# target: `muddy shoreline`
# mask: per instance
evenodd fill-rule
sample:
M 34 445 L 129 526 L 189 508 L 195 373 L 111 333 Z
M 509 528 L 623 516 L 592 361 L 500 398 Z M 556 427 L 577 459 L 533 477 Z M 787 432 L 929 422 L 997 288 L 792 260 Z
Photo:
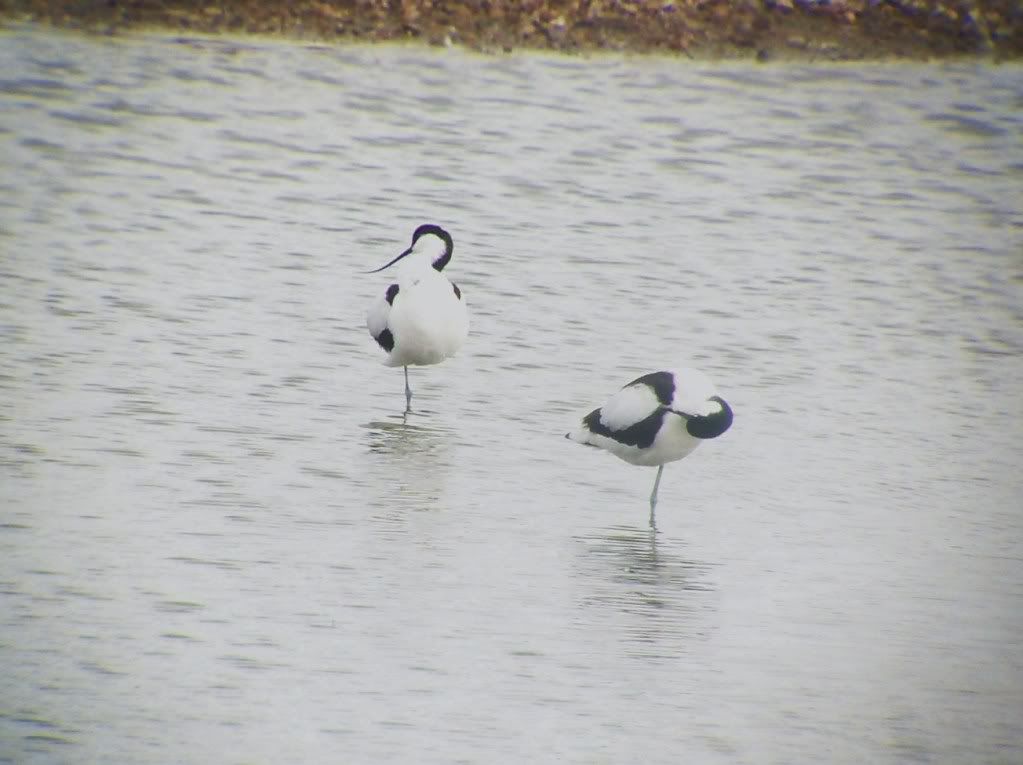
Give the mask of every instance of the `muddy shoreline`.
M 809 59 L 845 61 L 894 59 L 925 60 L 967 57 L 999 61 L 1023 59 L 1023 2 L 1019 0 L 767 0 L 453 0 L 302 0 L 295 2 L 248 0 L 205 2 L 142 0 L 135 2 L 49 2 L 45 0 L 0 0 L 0 23 L 29 21 L 108 34 L 155 29 L 172 32 L 274 35 L 327 42 L 362 41 L 419 41 L 433 45 L 458 45 L 489 54 L 524 49 L 576 52 L 614 51 L 675 53 L 696 58 Z

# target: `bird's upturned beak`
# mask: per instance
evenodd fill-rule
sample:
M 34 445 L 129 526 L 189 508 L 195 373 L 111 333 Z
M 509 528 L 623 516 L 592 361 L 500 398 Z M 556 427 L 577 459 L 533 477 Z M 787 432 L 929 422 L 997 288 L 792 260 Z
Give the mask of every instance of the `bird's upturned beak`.
M 404 251 L 391 261 L 377 269 L 365 272 L 363 273 L 369 274 L 376 273 L 386 269 L 400 260 L 404 257 L 411 253 L 413 248 L 410 247 Z

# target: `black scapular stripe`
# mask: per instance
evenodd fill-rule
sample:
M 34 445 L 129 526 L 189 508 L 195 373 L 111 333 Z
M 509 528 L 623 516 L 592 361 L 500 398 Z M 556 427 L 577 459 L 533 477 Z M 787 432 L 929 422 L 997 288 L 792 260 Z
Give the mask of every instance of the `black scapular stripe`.
M 647 374 L 642 376 L 631 382 L 626 387 L 642 384 L 650 387 L 654 392 L 661 404 L 668 407 L 672 402 L 675 390 L 674 376 L 668 372 L 661 371 Z
M 383 349 L 388 352 L 392 351 L 394 344 L 393 335 L 389 329 L 385 328 L 374 338 Z
M 660 407 L 643 419 L 624 429 L 615 431 L 607 427 L 601 420 L 601 409 L 596 409 L 583 418 L 583 423 L 592 433 L 610 438 L 622 444 L 646 449 L 652 445 L 660 429 L 665 415 L 668 410 Z
M 395 283 L 389 286 L 386 292 L 386 301 L 389 305 L 393 305 L 393 301 L 399 292 L 399 285 Z
M 461 292 L 459 288 L 456 284 L 452 283 L 452 285 L 456 298 L 460 300 L 461 298 Z

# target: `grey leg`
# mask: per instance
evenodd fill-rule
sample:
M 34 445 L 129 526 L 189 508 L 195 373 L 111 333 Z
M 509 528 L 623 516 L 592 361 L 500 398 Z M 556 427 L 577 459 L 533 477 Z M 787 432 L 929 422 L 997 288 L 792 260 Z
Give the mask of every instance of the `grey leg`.
M 659 485 L 664 466 L 663 464 L 659 466 L 652 492 L 650 496 L 650 511 L 649 524 L 651 528 L 655 528 L 655 510 Z
M 408 370 L 407 366 L 404 367 L 405 383 L 406 409 L 406 413 L 411 412 L 411 405 L 412 393 L 411 389 L 409 385 L 408 374 Z

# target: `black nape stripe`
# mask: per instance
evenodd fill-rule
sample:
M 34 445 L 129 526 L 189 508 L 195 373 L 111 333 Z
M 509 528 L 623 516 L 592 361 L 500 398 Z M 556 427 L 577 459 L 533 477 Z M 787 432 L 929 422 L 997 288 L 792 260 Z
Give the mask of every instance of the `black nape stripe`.
M 452 285 L 456 298 L 460 300 L 461 298 L 461 292 L 459 288 L 456 284 L 452 283 Z
M 386 300 L 388 304 L 392 305 L 395 298 L 399 292 L 399 285 L 396 283 L 389 286 L 386 292 Z
M 718 396 L 713 396 L 709 400 L 719 402 L 721 410 L 710 415 L 704 416 L 690 416 L 686 423 L 686 431 L 694 437 L 702 439 L 711 439 L 719 436 L 730 428 L 733 418 L 733 412 L 727 403 Z
M 413 248 L 416 242 L 421 236 L 429 234 L 435 235 L 443 241 L 445 245 L 445 251 L 439 258 L 432 263 L 433 268 L 439 272 L 443 271 L 444 267 L 450 262 L 453 251 L 453 241 L 449 233 L 442 228 L 434 224 L 423 224 L 416 229 L 413 235 Z
M 448 251 L 437 260 L 432 263 L 433 267 L 437 272 L 442 272 L 444 268 L 451 260 L 451 250 L 449 246 Z
M 374 338 L 383 349 L 388 352 L 391 352 L 394 346 L 394 341 L 393 336 L 390 330 L 385 328 L 381 333 Z
M 662 371 L 646 374 L 629 383 L 626 387 L 641 384 L 649 386 L 654 392 L 661 404 L 668 407 L 672 402 L 675 390 L 675 386 L 674 377 L 671 373 Z
M 604 436 L 625 445 L 647 448 L 652 445 L 661 427 L 667 409 L 659 408 L 648 416 L 625 429 L 613 431 L 601 422 L 601 410 L 597 409 L 583 418 L 584 425 L 594 434 Z

